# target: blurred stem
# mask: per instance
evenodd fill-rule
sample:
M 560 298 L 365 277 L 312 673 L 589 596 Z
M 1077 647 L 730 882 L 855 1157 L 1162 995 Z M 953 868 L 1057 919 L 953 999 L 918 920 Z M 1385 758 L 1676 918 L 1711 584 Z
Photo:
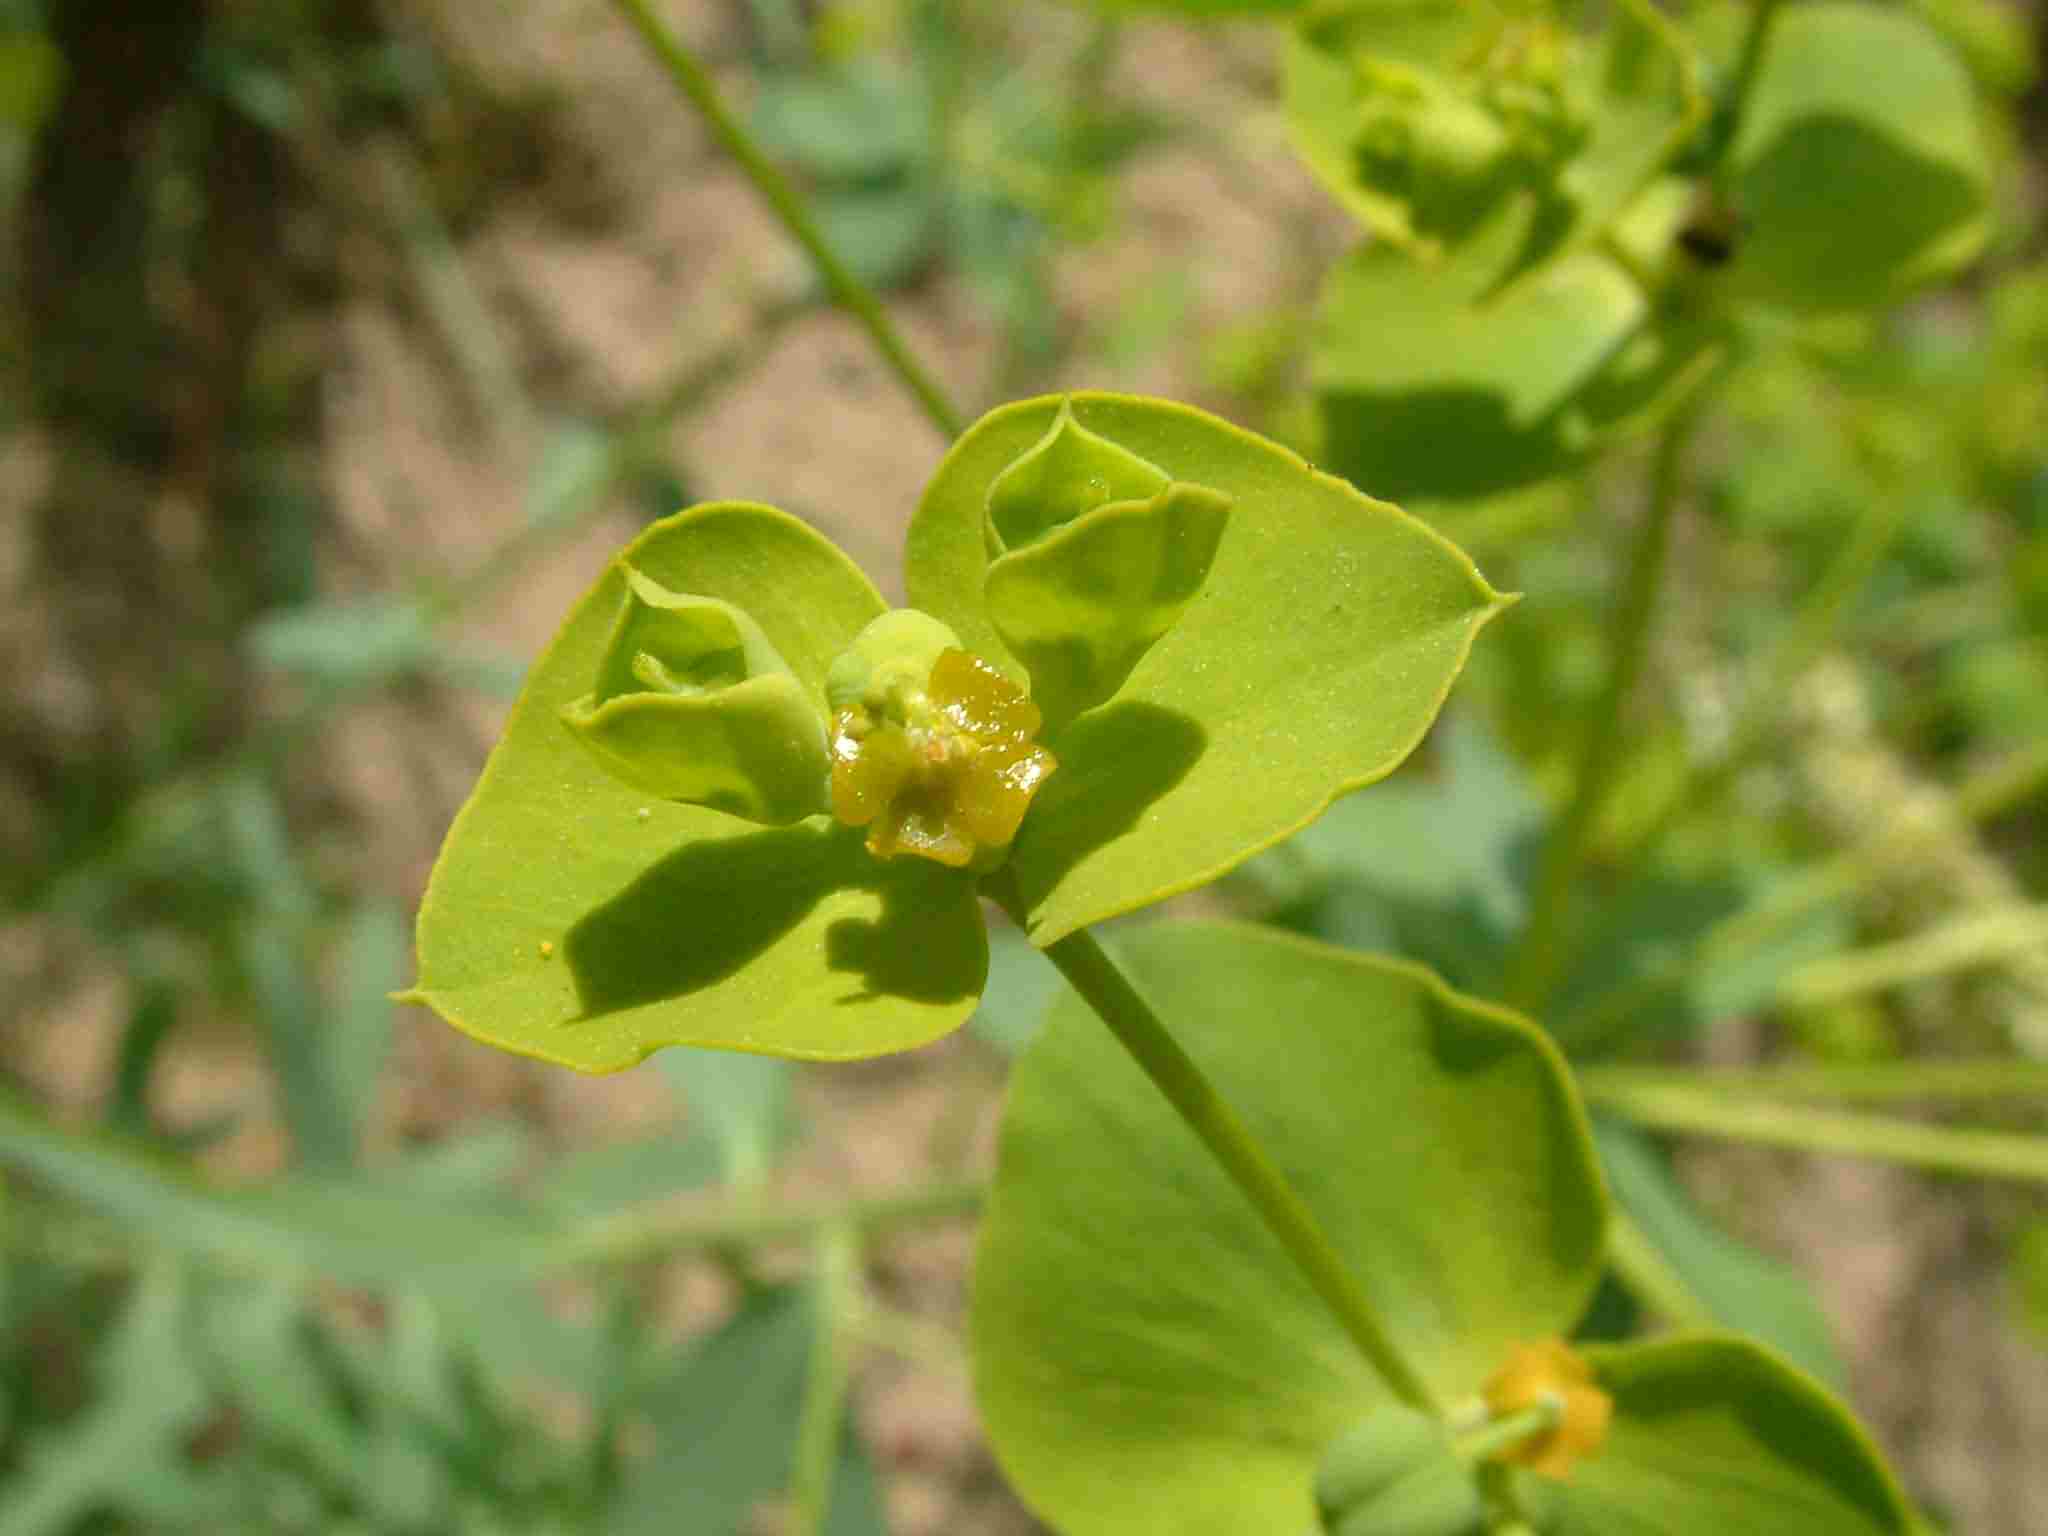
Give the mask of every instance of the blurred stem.
M 1563 1031 L 1580 1050 L 1599 1044 L 1623 1030 L 1633 1014 L 1665 997 L 1715 965 L 1736 960 L 1768 943 L 1823 906 L 1851 895 L 1890 873 L 1919 846 L 1952 836 L 1956 825 L 1989 820 L 2019 805 L 2048 786 L 2048 739 L 2033 743 L 1967 782 L 1955 793 L 1950 816 L 1933 821 L 1903 821 L 1816 864 L 1755 905 L 1713 926 L 1683 953 L 1595 999 Z
M 1309 1209 L 1250 1130 L 1089 932 L 1084 928 L 1041 951 L 1102 1020 L 1242 1192 L 1392 1392 L 1406 1404 L 1428 1413 L 1437 1411 L 1431 1393 L 1400 1352 L 1368 1299 Z M 986 880 L 984 889 L 1022 929 L 1027 917 L 1009 870 Z
M 984 1192 L 981 1181 L 964 1179 L 865 1199 L 797 1202 L 745 1201 L 718 1208 L 679 1208 L 667 1200 L 602 1219 L 560 1239 L 545 1258 L 548 1267 L 619 1264 L 695 1249 L 734 1244 L 757 1244 L 803 1238 L 827 1226 L 842 1226 L 865 1235 L 972 1215 L 979 1208 Z
M 1653 1128 L 1818 1152 L 1842 1154 L 1950 1173 L 2048 1183 L 2048 1138 L 1995 1131 L 1960 1129 L 1790 1103 L 1740 1098 L 1676 1084 L 1659 1086 L 1609 1084 L 1601 1088 L 1586 1084 L 1586 1097 L 1591 1104 Z
M 790 1489 L 792 1513 L 786 1528 L 787 1536 L 821 1536 L 829 1516 L 851 1372 L 845 1320 L 859 1305 L 858 1242 L 854 1229 L 841 1223 L 828 1226 L 817 1240 L 813 1276 L 816 1335 L 799 1420 Z
M 1616 1276 L 1646 1309 L 1674 1327 L 1710 1327 L 1717 1321 L 1674 1265 L 1669 1262 L 1633 1217 L 1617 1204 L 1610 1208 L 1607 1258 Z
M 1695 399 L 1665 426 L 1653 460 L 1647 510 L 1635 544 L 1620 601 L 1613 611 L 1608 640 L 1609 673 L 1605 688 L 1583 728 L 1571 804 L 1545 845 L 1529 919 L 1508 965 L 1505 994 L 1514 1006 L 1535 1015 L 1547 1001 L 1564 968 L 1566 920 L 1584 868 L 1591 837 L 1625 756 L 1621 717 L 1643 671 L 1649 630 L 1666 569 L 1685 457 L 1701 412 Z
M 1884 1063 L 1770 1067 L 1755 1069 L 1652 1068 L 1587 1066 L 1579 1070 L 1579 1081 L 1587 1095 L 1676 1088 L 1771 1100 L 1825 1099 L 1852 1102 L 1994 1101 L 2041 1096 L 2048 1099 L 2048 1063 L 2000 1058 L 1972 1060 L 1912 1060 Z
M 1523 1409 L 1486 1421 L 1477 1427 L 1456 1436 L 1455 1447 L 1460 1456 L 1476 1461 L 1493 1457 L 1527 1440 L 1554 1430 L 1563 1421 L 1562 1403 L 1547 1399 Z
M 1776 740 L 1787 692 L 1831 644 L 1853 599 L 1860 594 L 1904 524 L 1905 499 L 1888 497 L 1877 500 L 1859 524 L 1855 538 L 1844 548 L 1811 593 L 1744 698 L 1740 715 L 1721 753 L 1687 772 L 1639 831 L 1613 849 L 1614 863 L 1632 869 L 1643 864 L 1675 827 L 1694 814 L 1711 808 L 1725 789 Z
M 447 342 L 483 420 L 505 455 L 520 463 L 539 439 L 538 420 L 498 327 L 469 278 L 449 233 L 421 186 L 421 177 L 412 159 L 395 143 L 384 143 L 371 152 L 371 162 L 429 315 Z
M 2048 952 L 2048 904 L 2002 906 L 1942 923 L 1901 939 L 1831 955 L 1804 966 L 1780 983 L 1779 996 L 1790 1005 L 1811 1006 L 1830 1003 L 1998 962 L 2028 951 Z
M 1729 87 L 1719 102 L 1716 114 L 1709 128 L 1706 163 L 1718 175 L 1736 138 L 1763 59 L 1769 33 L 1784 0 L 1753 0 L 1749 21 Z
M 833 300 L 863 325 L 874 345 L 938 430 L 949 441 L 959 436 L 964 425 L 938 385 L 917 361 L 874 295 L 851 271 L 829 244 L 798 193 L 724 104 L 707 69 L 654 14 L 649 0 L 614 0 L 724 150 L 735 161 L 790 234 L 808 252 Z

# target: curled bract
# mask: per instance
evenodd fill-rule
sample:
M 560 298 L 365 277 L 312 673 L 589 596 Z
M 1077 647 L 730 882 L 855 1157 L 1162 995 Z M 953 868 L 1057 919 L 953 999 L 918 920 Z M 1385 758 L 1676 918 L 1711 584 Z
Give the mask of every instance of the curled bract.
M 1064 401 L 1046 436 L 997 475 L 987 493 L 984 540 L 990 557 L 983 588 L 988 615 L 1003 641 L 1031 674 L 1031 695 L 1051 730 L 1114 696 L 1147 651 L 1176 624 L 1205 583 L 1228 521 L 1233 498 L 1209 487 L 1176 480 L 1158 466 L 1080 425 Z
M 763 824 L 784 825 L 826 810 L 829 767 L 824 716 L 760 627 L 745 611 L 723 600 L 671 591 L 633 568 L 625 567 L 626 593 L 592 691 L 574 700 L 560 712 L 564 723 L 612 775 L 656 797 L 708 807 Z
M 910 854 L 954 867 L 989 864 L 1012 842 L 1038 788 L 1058 764 L 1035 740 L 1042 722 L 1039 708 L 993 666 L 962 649 L 947 626 L 915 610 L 897 610 L 874 621 L 832 667 L 827 692 L 832 707 L 830 796 L 833 814 L 846 825 L 868 828 L 867 848 L 879 858 Z
M 1552 1428 L 1522 1440 L 1499 1454 L 1501 1458 L 1551 1478 L 1567 1478 L 1578 1461 L 1597 1452 L 1605 1441 L 1613 1410 L 1613 1398 L 1597 1386 L 1591 1366 L 1562 1340 L 1553 1338 L 1518 1346 L 1485 1386 L 1484 1395 L 1488 1409 L 1496 1418 L 1547 1403 L 1555 1407 L 1559 1419 Z
M 1348 1430 L 1326 1449 L 1317 1470 L 1314 1492 L 1321 1528 L 1329 1536 L 1465 1536 L 1478 1528 L 1483 1516 L 1482 1500 L 1469 1463 L 1459 1455 L 1445 1424 L 1436 1417 L 1399 1404 L 1385 1404 Z

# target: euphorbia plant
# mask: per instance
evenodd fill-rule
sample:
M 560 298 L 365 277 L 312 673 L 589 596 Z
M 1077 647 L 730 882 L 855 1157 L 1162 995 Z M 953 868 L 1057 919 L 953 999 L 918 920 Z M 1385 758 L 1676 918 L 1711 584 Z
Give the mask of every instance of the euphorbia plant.
M 1343 1536 L 1635 1531 L 1906 1532 L 1911 1516 L 1865 1436 L 1822 1389 L 1758 1345 L 1706 1332 L 1622 1347 L 1570 1344 L 1607 1254 L 1608 1201 L 1572 1078 L 1539 1028 L 1407 966 L 1235 927 L 1156 927 L 1105 953 L 1089 926 L 1213 880 L 1396 766 L 1426 731 L 1480 628 L 1506 604 L 1456 548 L 1405 513 L 1222 421 L 1173 403 L 1084 393 L 1006 405 L 956 436 L 950 409 L 644 0 L 619 1 L 953 443 L 908 529 L 905 610 L 892 610 L 829 542 L 773 508 L 713 503 L 654 526 L 622 552 L 543 656 L 437 866 L 421 915 L 419 1000 L 489 1042 L 586 1070 L 616 1070 L 672 1043 L 833 1060 L 912 1048 L 969 1015 L 988 972 L 980 899 L 998 903 L 1073 986 L 1018 1071 L 977 1265 L 971 1333 L 989 1434 L 1027 1500 L 1076 1536 L 1321 1529 Z M 1982 171 L 1961 76 L 1915 24 L 1865 7 L 1815 3 L 1699 43 L 1643 4 L 1591 35 L 1552 16 L 1373 1 L 1296 8 L 1289 102 L 1307 158 L 1378 237 L 1332 283 L 1317 360 L 1328 452 L 1361 483 L 1446 501 L 1529 483 L 1581 464 L 1625 428 L 1684 407 L 1750 328 L 1872 304 L 1952 265 L 1981 240 Z M 1550 857 L 1511 990 L 1541 1003 L 1563 954 L 1556 926 L 1614 755 L 1607 709 Z M 1628 691 L 1664 550 L 1684 432 L 1672 430 L 1619 621 L 1610 704 Z M 1907 165 L 1892 234 L 1843 264 L 1821 254 L 1881 198 L 1868 166 Z M 1844 69 L 1895 75 L 1915 111 L 1858 113 Z M 1843 191 L 1819 212 L 1786 195 L 1811 171 Z
M 421 911 L 419 999 L 482 1039 L 589 1071 L 624 1068 L 664 1044 L 709 1045 L 807 1058 L 864 1057 L 928 1042 L 966 1019 L 986 975 L 980 896 L 999 902 L 1075 986 L 1074 1000 L 1021 1070 L 977 1275 L 973 1339 L 991 1433 L 1027 1497 L 1072 1532 L 1293 1529 L 1318 1517 L 1340 1536 L 1455 1536 L 1486 1521 L 1585 1531 L 1628 1509 L 1695 1511 L 1698 1524 L 1798 1507 L 1840 1532 L 1902 1530 L 1897 1496 L 1859 1434 L 1816 1388 L 1750 1346 L 1708 1338 L 1584 1356 L 1562 1344 L 1603 1262 L 1604 1198 L 1577 1100 L 1552 1048 L 1526 1022 L 1453 996 L 1421 971 L 1234 929 L 1164 928 L 1133 942 L 1128 973 L 1091 939 L 1087 926 L 1214 878 L 1401 761 L 1432 720 L 1479 629 L 1507 603 L 1449 543 L 1403 513 L 1210 416 L 1169 402 L 1087 393 L 1005 406 L 965 432 L 934 476 L 909 532 L 909 609 L 889 611 L 846 557 L 796 519 L 755 504 L 713 503 L 655 525 L 622 552 L 538 662 L 477 790 L 453 826 Z M 1079 1021 L 1085 1001 L 1144 1072 Z M 1808 1442 L 1793 1455 L 1770 1424 Z
M 1309 821 L 1335 796 L 1391 771 L 1432 720 L 1478 628 L 1504 604 L 1460 552 L 1418 522 L 1230 425 L 1178 404 L 1079 394 L 1003 407 L 966 432 L 934 476 L 910 530 L 906 580 L 915 609 L 890 611 L 852 562 L 801 522 L 757 504 L 713 503 L 657 524 L 624 550 L 539 660 L 475 794 L 453 827 L 421 910 L 419 998 L 483 1040 L 585 1070 L 617 1070 L 669 1044 L 712 1045 L 809 1058 L 854 1058 L 909 1048 L 956 1028 L 974 1009 L 987 965 L 979 894 L 997 892 L 1041 946 L 1214 877 Z

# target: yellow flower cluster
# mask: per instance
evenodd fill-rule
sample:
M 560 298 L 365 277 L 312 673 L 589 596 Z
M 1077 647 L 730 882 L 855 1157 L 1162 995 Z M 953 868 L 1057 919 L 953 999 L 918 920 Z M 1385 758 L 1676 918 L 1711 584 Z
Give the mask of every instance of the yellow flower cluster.
M 1554 1338 L 1518 1346 L 1485 1386 L 1484 1397 L 1491 1414 L 1497 1418 L 1549 1402 L 1556 1404 L 1561 1416 L 1553 1429 L 1532 1436 L 1501 1454 L 1503 1458 L 1550 1478 L 1566 1478 L 1579 1460 L 1595 1453 L 1604 1442 L 1612 1415 L 1612 1397 L 1595 1385 L 1591 1367 L 1562 1341 Z
M 830 741 L 832 812 L 845 825 L 870 828 L 866 847 L 879 858 L 910 854 L 955 867 L 969 866 L 983 850 L 1005 847 L 1014 837 L 1035 793 L 1057 766 L 1054 756 L 1034 742 L 1043 721 L 1038 706 L 990 664 L 958 648 L 942 651 L 935 660 L 924 692 L 901 700 L 898 708 L 879 718 L 862 707 L 840 710 L 833 719 Z

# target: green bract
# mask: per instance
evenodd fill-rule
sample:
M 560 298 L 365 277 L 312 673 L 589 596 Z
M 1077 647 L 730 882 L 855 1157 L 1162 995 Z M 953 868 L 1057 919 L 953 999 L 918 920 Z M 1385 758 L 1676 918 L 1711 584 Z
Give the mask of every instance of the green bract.
M 1471 1467 L 1458 1455 L 1448 1427 L 1441 1418 L 1393 1403 L 1379 1405 L 1332 1443 L 1324 1453 L 1314 1478 L 1314 1497 L 1323 1530 L 1331 1536 L 1470 1536 L 1484 1513 Z
M 622 568 L 627 594 L 593 692 L 567 705 L 562 718 L 607 770 L 633 786 L 666 799 L 707 806 L 759 823 L 783 825 L 824 810 L 827 767 L 824 716 L 753 619 L 727 602 L 671 592 L 630 567 Z
M 912 1047 L 953 1029 L 971 1012 L 986 971 L 986 938 L 971 877 L 919 860 L 875 861 L 855 833 L 821 816 L 769 830 L 714 809 L 663 802 L 606 771 L 561 718 L 606 671 L 631 570 L 664 588 L 727 604 L 749 616 L 821 719 L 830 664 L 885 607 L 867 579 L 831 544 L 794 518 L 760 505 L 717 502 L 658 523 L 634 541 L 577 606 L 533 670 L 473 795 L 450 829 L 420 908 L 418 1000 L 484 1041 L 587 1071 L 620 1070 L 661 1046 L 684 1043 L 813 1058 L 852 1058 Z
M 1204 584 L 1169 630 L 1138 659 L 1111 700 L 1047 733 L 1059 765 L 1019 832 L 1009 863 L 1041 947 L 1083 926 L 1203 884 L 1316 817 L 1336 796 L 1391 772 L 1429 726 L 1481 625 L 1506 605 L 1460 551 L 1394 506 L 1373 500 L 1273 444 L 1181 404 L 1079 392 L 1064 400 L 1076 425 L 1124 456 L 1094 463 L 1148 466 L 1171 483 L 1204 487 L 1231 500 L 1230 520 Z M 1047 439 L 1064 407 L 1057 397 L 1000 407 L 961 437 L 935 474 L 909 531 L 905 573 L 912 603 L 952 626 L 968 649 L 1023 677 L 1028 672 L 991 613 L 990 499 L 1000 480 Z M 1119 498 L 1158 484 L 1135 476 L 1105 489 Z
M 912 530 L 908 585 L 924 611 L 890 611 L 841 552 L 785 513 L 748 503 L 712 503 L 656 524 L 621 553 L 538 662 L 474 793 L 451 829 L 420 910 L 418 999 L 485 1041 L 589 1071 L 616 1070 L 669 1043 L 716 1046 L 808 1058 L 851 1058 L 910 1048 L 956 1027 L 973 1010 L 987 967 L 975 877 L 1008 855 L 1040 943 L 1210 878 L 1298 827 L 1345 790 L 1390 771 L 1426 730 L 1481 624 L 1503 604 L 1456 549 L 1393 507 L 1371 501 L 1273 445 L 1185 407 L 1104 394 L 1006 407 L 966 433 L 936 475 Z M 1034 746 L 1038 704 L 1016 695 L 1027 669 L 1073 717 Z
M 984 530 L 989 562 L 984 591 L 988 615 L 1003 642 L 1030 674 L 1033 696 L 1051 730 L 1112 698 L 1147 651 L 1171 628 L 1204 585 L 1227 523 L 1231 497 L 1203 486 L 1174 482 L 1164 471 L 1080 426 L 1065 402 L 1047 435 L 998 476 L 988 491 Z
M 1018 1066 L 975 1266 L 971 1336 L 981 1408 L 999 1455 L 1022 1494 L 1065 1536 L 1238 1536 L 1247 1531 L 1303 1532 L 1342 1516 L 1377 1534 L 1470 1507 L 1438 1477 L 1440 1444 L 1409 1432 L 1384 1387 L 1235 1187 L 1083 1004 L 1067 996 Z M 1149 927 L 1117 945 L 1118 959 L 1307 1202 L 1443 1416 L 1470 1423 L 1487 1382 L 1519 1347 L 1569 1331 L 1602 1269 L 1607 1206 L 1581 1108 L 1554 1047 L 1519 1017 L 1454 994 L 1418 966 L 1347 953 L 1257 928 L 1204 924 Z M 1758 1348 L 1705 1336 L 1587 1352 L 1615 1415 L 1604 1441 L 1561 1481 L 1520 1468 L 1503 1469 L 1548 1536 L 1711 1530 L 1874 1536 L 1908 1529 L 1897 1493 L 1862 1435 L 1820 1388 Z M 1373 1421 L 1392 1426 L 1381 1456 L 1358 1436 Z
M 1461 0 L 1355 0 L 1312 10 L 1291 38 L 1286 58 L 1286 102 L 1291 129 L 1304 160 L 1342 205 L 1379 238 L 1428 258 L 1460 245 L 1508 201 L 1526 202 L 1538 215 L 1489 277 L 1499 279 L 1576 248 L 1602 233 L 1705 117 L 1688 54 L 1669 23 L 1648 4 L 1622 4 L 1592 36 L 1546 13 L 1519 13 Z
M 1744 294 L 1796 310 L 1842 310 L 1880 304 L 1960 266 L 1979 251 L 1988 233 L 1990 167 L 1967 72 L 1941 39 L 1906 10 L 1831 2 L 1789 7 L 1775 19 L 1731 155 L 1731 198 L 1738 217 L 1736 277 Z

